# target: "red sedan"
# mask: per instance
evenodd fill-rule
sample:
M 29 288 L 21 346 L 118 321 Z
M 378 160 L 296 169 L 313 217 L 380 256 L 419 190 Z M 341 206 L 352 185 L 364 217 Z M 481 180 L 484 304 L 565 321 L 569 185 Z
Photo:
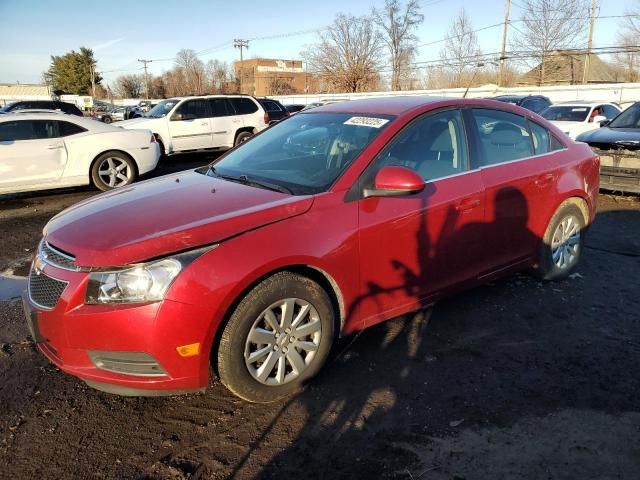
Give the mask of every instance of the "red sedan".
M 582 251 L 582 231 L 594 220 L 599 182 L 599 160 L 585 144 L 575 143 L 532 111 L 489 100 L 401 97 L 337 103 L 297 114 L 263 132 L 206 167 L 146 181 L 86 200 L 57 215 L 48 224 L 34 260 L 24 301 L 29 326 L 41 352 L 61 369 L 101 390 L 128 395 L 157 395 L 204 390 L 211 366 L 228 388 L 244 399 L 263 403 L 287 396 L 320 370 L 336 338 L 433 303 L 443 295 L 523 269 L 532 269 L 542 279 L 563 279 L 575 269 Z

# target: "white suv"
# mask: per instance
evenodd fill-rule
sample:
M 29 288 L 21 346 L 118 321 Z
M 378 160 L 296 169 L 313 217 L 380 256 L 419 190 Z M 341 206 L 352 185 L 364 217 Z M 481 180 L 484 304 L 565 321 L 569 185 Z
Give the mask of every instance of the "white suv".
M 215 149 L 227 149 L 241 143 L 268 126 L 268 117 L 262 106 L 253 97 L 245 95 L 209 95 L 203 96 L 177 97 L 161 101 L 143 117 L 121 122 L 117 125 L 129 129 L 149 129 L 156 135 L 162 151 L 166 155 L 189 151 Z

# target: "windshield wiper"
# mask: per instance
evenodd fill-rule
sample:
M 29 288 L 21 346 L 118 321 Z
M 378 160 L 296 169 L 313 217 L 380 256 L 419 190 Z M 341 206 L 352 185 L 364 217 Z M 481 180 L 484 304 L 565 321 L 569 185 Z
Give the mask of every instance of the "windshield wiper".
M 240 183 L 246 185 L 253 186 L 283 193 L 287 194 L 294 195 L 294 191 L 289 188 L 284 186 L 249 178 L 247 175 L 238 175 L 238 176 L 222 174 L 216 171 L 215 167 L 211 166 L 209 170 L 213 173 L 216 177 Z

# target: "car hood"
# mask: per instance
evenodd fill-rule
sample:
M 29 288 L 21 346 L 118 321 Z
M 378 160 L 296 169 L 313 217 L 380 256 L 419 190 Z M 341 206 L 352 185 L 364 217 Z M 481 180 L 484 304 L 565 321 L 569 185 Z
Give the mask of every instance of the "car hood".
M 126 265 L 222 241 L 245 232 L 304 213 L 310 208 L 313 202 L 313 196 L 294 196 L 210 177 L 191 170 L 121 188 L 90 198 L 71 207 L 54 217 L 44 228 L 45 239 L 52 245 L 75 256 L 77 265 L 83 267 L 104 267 Z
M 129 128 L 148 128 L 156 122 L 157 118 L 152 118 L 140 117 L 138 118 L 131 119 L 118 122 L 118 127 Z
M 640 129 L 631 129 L 602 127 L 582 134 L 578 136 L 577 140 L 583 142 L 589 143 L 591 145 L 600 145 L 609 147 L 613 147 L 617 146 L 627 148 L 640 148 Z

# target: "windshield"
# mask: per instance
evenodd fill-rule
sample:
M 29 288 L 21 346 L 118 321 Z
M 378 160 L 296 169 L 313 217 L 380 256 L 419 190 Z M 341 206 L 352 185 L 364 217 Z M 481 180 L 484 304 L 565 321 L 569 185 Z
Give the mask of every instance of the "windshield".
M 149 112 L 145 114 L 145 117 L 160 118 L 166 116 L 173 108 L 177 104 L 179 100 L 175 99 L 166 99 L 168 100 L 163 100 L 153 107 Z
M 590 107 L 586 106 L 551 106 L 541 112 L 540 115 L 547 120 L 556 121 L 584 122 L 586 120 L 590 110 Z
M 607 126 L 611 128 L 640 128 L 640 102 L 634 104 L 625 110 L 613 119 Z
M 1 108 L 0 107 L 0 112 L 7 112 L 11 111 L 12 107 L 19 102 L 13 102 L 8 104 L 7 104 Z
M 311 194 L 326 191 L 357 157 L 380 133 L 389 123 L 393 116 L 366 116 L 343 113 L 318 113 L 300 113 L 276 124 L 230 153 L 214 164 L 214 169 L 208 170 L 209 175 L 227 177 L 242 177 L 284 187 L 297 195 Z

